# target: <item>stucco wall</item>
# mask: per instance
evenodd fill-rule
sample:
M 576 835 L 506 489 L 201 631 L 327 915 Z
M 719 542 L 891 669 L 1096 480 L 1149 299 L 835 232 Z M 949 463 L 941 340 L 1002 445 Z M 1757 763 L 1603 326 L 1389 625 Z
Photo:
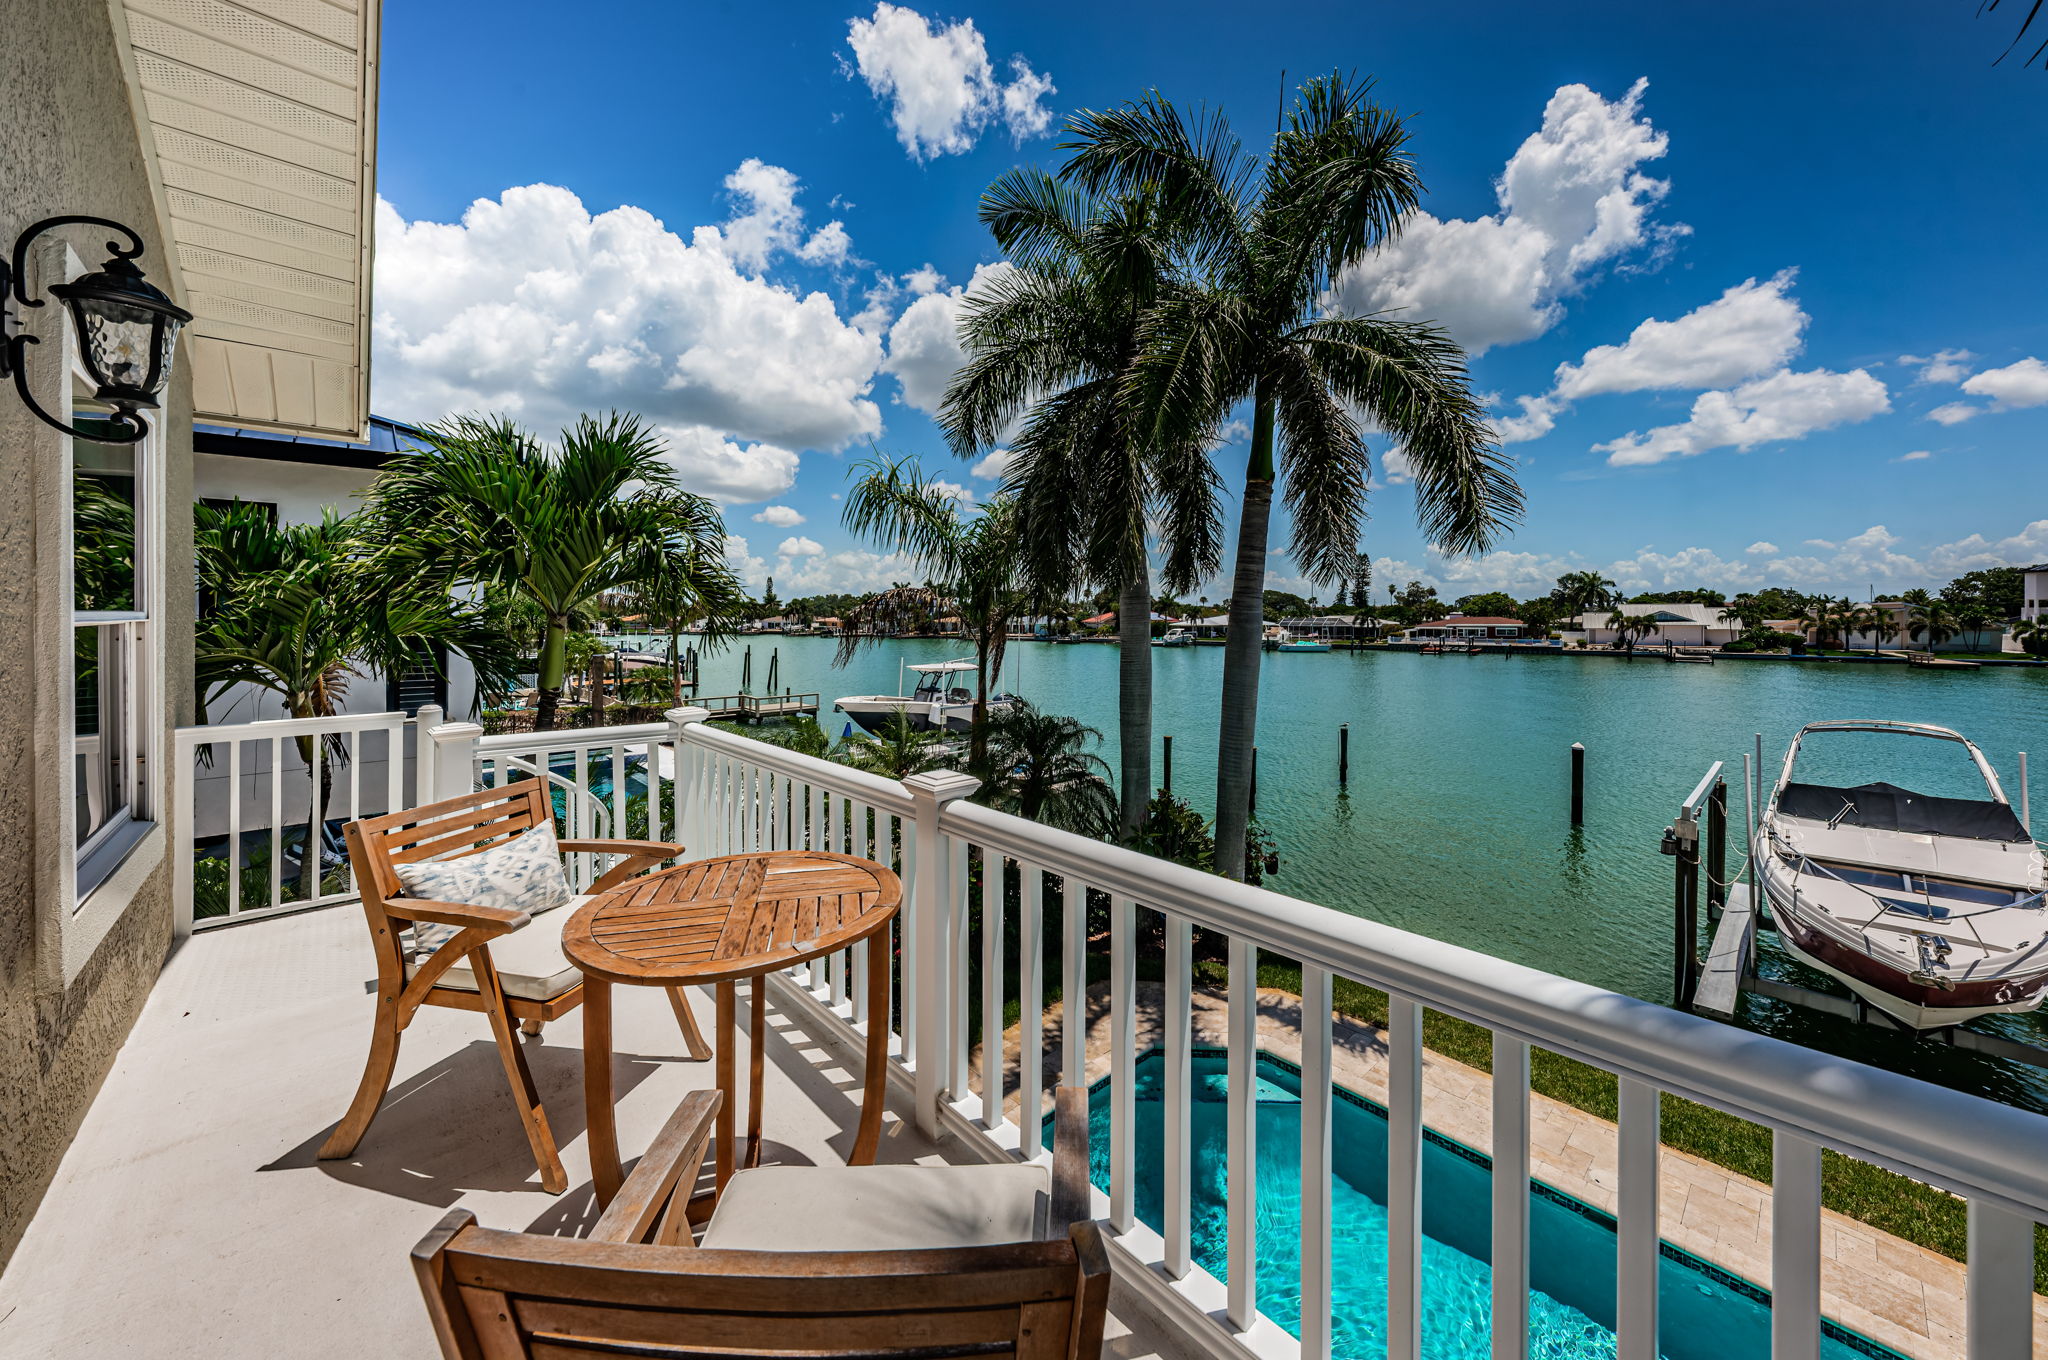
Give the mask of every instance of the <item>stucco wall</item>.
M 59 569 L 49 538 L 52 497 L 23 494 L 24 487 L 48 487 L 52 438 L 9 390 L 0 392 L 0 556 L 0 687 L 12 700 L 0 708 L 0 963 L 0 1263 L 10 1256 L 161 967 L 171 939 L 170 879 L 160 839 L 144 848 L 158 863 L 132 862 L 139 876 L 127 905 L 83 957 L 63 958 L 69 910 L 51 871 L 68 857 L 73 828 L 49 794 L 53 746 L 70 699 L 46 681 L 69 666 L 70 640 L 50 624 L 50 574 Z M 135 227 L 148 246 L 142 265 L 160 283 L 169 276 L 107 6 L 102 0 L 6 0 L 6 41 L 0 44 L 0 249 L 35 219 L 69 212 L 110 217 Z M 174 677 L 190 677 L 190 589 L 177 586 L 189 573 L 190 503 L 190 393 L 182 373 L 166 400 L 160 455 L 167 465 L 165 557 L 170 577 L 159 635 L 169 650 L 160 662 L 174 694 L 157 750 L 169 752 L 168 726 L 190 709 Z M 96 267 L 105 233 L 77 227 L 64 233 Z

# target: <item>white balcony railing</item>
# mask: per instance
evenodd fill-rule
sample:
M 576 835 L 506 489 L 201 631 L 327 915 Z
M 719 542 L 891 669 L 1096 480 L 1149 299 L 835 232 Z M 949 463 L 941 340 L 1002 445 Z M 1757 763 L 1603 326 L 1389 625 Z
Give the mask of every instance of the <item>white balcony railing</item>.
M 704 709 L 679 709 L 665 726 L 486 738 L 471 724 L 439 724 L 422 745 L 417 788 L 434 797 L 467 790 L 514 759 L 584 788 L 627 835 L 636 761 L 649 794 L 636 834 L 682 841 L 693 858 L 771 848 L 835 849 L 897 865 L 907 885 L 892 1013 L 866 1013 L 865 969 L 890 966 L 861 947 L 773 980 L 779 1001 L 851 1041 L 892 1022 L 892 1077 L 912 1092 L 917 1123 L 991 1160 L 1041 1157 L 1042 958 L 1052 953 L 1062 974 L 1061 1080 L 1086 1084 L 1087 901 L 1092 893 L 1109 900 L 1109 1190 L 1098 1198 L 1120 1274 L 1209 1354 L 1326 1360 L 1332 1349 L 1332 1253 L 1332 981 L 1343 977 L 1389 993 L 1387 1342 L 1390 1360 L 1418 1360 L 1422 1322 L 1422 1010 L 1434 1008 L 1493 1034 L 1492 1356 L 1520 1360 L 1529 1349 L 1529 1051 L 1532 1045 L 1585 1062 L 1618 1078 L 1617 1353 L 1624 1360 L 1657 1356 L 1659 1095 L 1669 1091 L 1773 1130 L 1770 1324 L 1774 1357 L 1814 1357 L 1820 1348 L 1821 1149 L 1828 1147 L 1963 1196 L 1968 1206 L 1967 1353 L 1971 1360 L 2017 1360 L 2032 1354 L 2034 1223 L 2048 1219 L 2048 1119 L 1046 827 L 965 801 L 975 781 L 947 771 L 894 782 L 757 742 L 706 723 Z M 1257 1311 L 1256 955 L 1262 948 L 1302 962 L 1300 1340 Z M 1199 927 L 1228 938 L 1226 1285 L 1197 1264 L 1192 1186 L 1192 931 Z M 1164 934 L 1163 1216 L 1157 1231 L 1136 1216 L 1137 956 L 1141 922 Z M 1005 973 L 1019 977 L 1021 1101 L 1013 1118 L 1003 1099 Z M 1043 950 L 1043 887 L 1057 880 L 1064 926 L 1056 951 Z M 1006 865 L 1021 877 L 1014 959 L 1004 926 Z M 969 984 L 979 975 L 981 1034 L 968 1034 Z M 968 1058 L 978 1040 L 989 1081 L 975 1091 Z M 980 923 L 978 968 L 967 959 L 971 921 Z M 976 901 L 969 899 L 973 862 L 984 866 Z

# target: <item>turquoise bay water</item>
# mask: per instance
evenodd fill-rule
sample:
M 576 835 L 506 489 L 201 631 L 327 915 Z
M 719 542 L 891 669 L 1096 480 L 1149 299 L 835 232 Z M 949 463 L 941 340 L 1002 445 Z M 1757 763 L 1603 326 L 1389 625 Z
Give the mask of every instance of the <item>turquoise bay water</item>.
M 1863 664 L 1724 661 L 1711 667 L 1553 655 L 1334 654 L 1267 655 L 1262 674 L 1258 813 L 1281 841 L 1282 869 L 1270 886 L 1310 901 L 1648 999 L 1670 1001 L 1672 862 L 1656 853 L 1661 830 L 1713 760 L 1729 761 L 1732 817 L 1741 819 L 1740 761 L 1756 732 L 1764 733 L 1767 786 L 1800 725 L 1833 718 L 1899 718 L 1955 727 L 1982 746 L 2017 805 L 2017 750 L 2048 764 L 2048 670 L 1933 671 Z M 1745 1022 L 1783 1037 L 2048 1111 L 2048 1079 L 2031 1069 L 1900 1039 L 1752 997 Z M 761 637 L 703 657 L 704 695 L 737 692 L 743 646 L 751 646 L 757 685 L 776 651 L 785 686 L 823 693 L 826 725 L 836 737 L 846 721 L 829 710 L 837 695 L 895 691 L 899 661 L 935 661 L 962 654 L 962 643 L 923 639 L 882 644 L 835 671 L 831 639 Z M 1211 813 L 1222 648 L 1155 649 L 1154 782 L 1162 778 L 1159 738 L 1174 735 L 1173 789 Z M 1116 763 L 1116 648 L 1028 643 L 1011 646 L 1002 681 L 1046 709 L 1074 714 L 1104 732 L 1103 756 Z M 1825 782 L 1854 783 L 1881 773 L 1930 793 L 1968 793 L 1967 769 L 1945 743 L 1837 737 L 1808 774 Z M 1568 828 L 1569 746 L 1587 745 L 1587 820 L 1580 833 Z M 1981 1022 L 2039 1042 L 2045 1037 L 2036 1016 Z M 1350 789 L 1337 788 L 1338 727 L 1351 727 Z M 1772 953 L 1767 935 L 1765 967 L 1788 974 L 1797 966 Z
M 1430 1360 L 1484 1360 L 1490 1342 L 1490 1171 L 1482 1155 L 1432 1135 L 1423 1154 L 1422 1354 Z M 1376 1360 L 1386 1354 L 1387 1128 L 1382 1108 L 1341 1089 L 1332 1111 L 1333 1354 L 1341 1360 Z M 1546 1188 L 1530 1195 L 1530 1355 L 1538 1360 L 1579 1360 L 1614 1355 L 1616 1237 L 1611 1217 Z M 1300 1078 L 1292 1066 L 1261 1056 L 1257 1074 L 1257 1305 L 1275 1322 L 1298 1336 L 1300 1312 Z M 1665 1254 L 1659 1273 L 1660 1354 L 1670 1360 L 1767 1360 L 1771 1350 L 1768 1296 L 1688 1256 Z M 1220 1279 L 1226 1277 L 1226 1076 L 1221 1053 L 1201 1050 L 1191 1062 L 1194 1094 L 1191 1133 L 1192 1238 L 1198 1263 Z M 1163 1058 L 1153 1053 L 1137 1063 L 1135 1160 L 1137 1214 L 1156 1230 L 1163 1224 Z M 1108 1189 L 1110 1130 L 1107 1082 L 1090 1093 L 1091 1177 Z M 1820 1344 L 1822 1360 L 1860 1360 L 1893 1354 L 1872 1342 L 1831 1328 Z

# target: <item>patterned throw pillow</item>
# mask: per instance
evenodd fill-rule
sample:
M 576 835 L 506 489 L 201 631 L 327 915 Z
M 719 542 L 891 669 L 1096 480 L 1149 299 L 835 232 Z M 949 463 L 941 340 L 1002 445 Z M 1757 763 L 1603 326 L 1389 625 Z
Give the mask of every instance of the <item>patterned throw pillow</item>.
M 408 895 L 437 901 L 495 907 L 537 914 L 567 904 L 574 896 L 561 862 L 561 855 L 552 821 L 544 821 L 527 832 L 481 852 L 456 859 L 397 865 L 393 869 Z

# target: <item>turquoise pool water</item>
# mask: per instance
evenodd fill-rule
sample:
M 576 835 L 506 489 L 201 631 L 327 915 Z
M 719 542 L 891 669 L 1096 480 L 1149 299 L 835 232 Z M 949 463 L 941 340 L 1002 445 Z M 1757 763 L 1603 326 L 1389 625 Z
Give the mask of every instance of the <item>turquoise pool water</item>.
M 1490 1169 L 1485 1156 L 1431 1133 L 1423 1156 L 1423 1355 L 1430 1360 L 1485 1360 L 1490 1340 Z M 1380 1106 L 1339 1087 L 1333 1111 L 1332 1231 L 1334 1355 L 1341 1360 L 1377 1360 L 1385 1355 L 1386 1173 L 1386 1119 Z M 1615 1229 L 1610 1215 L 1541 1186 L 1531 1193 L 1530 1355 L 1541 1360 L 1590 1360 L 1615 1354 Z M 1299 1332 L 1300 1075 L 1292 1065 L 1261 1054 L 1257 1067 L 1257 1243 L 1259 1308 L 1293 1334 Z M 1765 1292 L 1666 1245 L 1659 1282 L 1661 1354 L 1669 1360 L 1769 1360 L 1771 1310 Z M 1192 1062 L 1193 1244 L 1197 1261 L 1220 1280 L 1226 1278 L 1226 1079 L 1221 1050 L 1197 1050 Z M 1137 1063 L 1136 1204 L 1139 1218 L 1156 1229 L 1162 1224 L 1163 1058 L 1154 1052 Z M 1090 1092 L 1092 1179 L 1107 1190 L 1110 1136 L 1107 1082 Z M 1820 1348 L 1824 1360 L 1898 1360 L 1895 1351 L 1830 1325 Z

